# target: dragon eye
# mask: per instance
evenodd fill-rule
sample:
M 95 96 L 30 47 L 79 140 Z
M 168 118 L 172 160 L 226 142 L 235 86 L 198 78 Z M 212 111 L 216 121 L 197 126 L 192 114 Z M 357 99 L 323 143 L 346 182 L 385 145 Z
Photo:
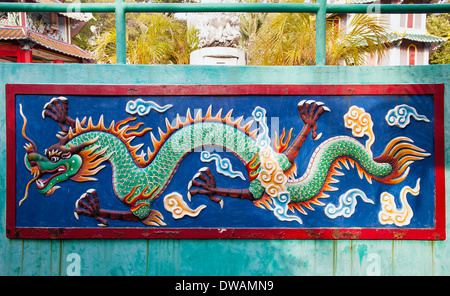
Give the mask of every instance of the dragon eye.
M 58 162 L 60 159 L 60 157 L 58 156 L 53 156 L 49 159 L 53 162 Z
M 52 150 L 48 152 L 48 156 L 47 156 L 50 160 L 50 161 L 54 162 L 58 162 L 61 158 L 61 152 L 56 149 Z

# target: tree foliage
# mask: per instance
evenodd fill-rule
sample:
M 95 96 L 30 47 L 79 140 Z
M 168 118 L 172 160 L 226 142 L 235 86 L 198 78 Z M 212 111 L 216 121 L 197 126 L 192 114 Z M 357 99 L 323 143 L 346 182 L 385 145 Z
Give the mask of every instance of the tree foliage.
M 126 18 L 127 58 L 127 63 L 134 64 L 188 64 L 190 53 L 198 47 L 197 31 L 193 28 L 187 26 L 187 22 L 181 19 L 177 19 L 173 14 L 151 13 L 128 13 Z M 116 63 L 116 35 L 114 14 L 108 13 L 95 13 L 94 18 L 87 23 L 83 29 L 74 40 L 74 43 L 81 47 L 89 50 L 94 53 L 94 57 L 98 63 L 103 63 L 112 64 Z M 84 0 L 84 2 L 111 2 L 107 0 Z M 169 0 L 173 2 L 180 2 L 183 0 Z M 143 2 L 137 0 L 134 2 Z
M 249 54 L 250 64 L 255 65 L 315 65 L 315 15 L 306 13 L 244 13 L 240 15 L 241 45 Z M 197 31 L 193 28 L 188 28 L 186 21 L 175 18 L 173 14 L 140 14 L 128 13 L 127 18 L 127 62 L 134 64 L 188 64 L 190 53 L 198 48 Z M 326 50 L 326 65 L 364 65 L 367 55 L 375 55 L 381 58 L 388 46 L 388 37 L 387 25 L 374 16 L 366 14 L 361 14 L 353 16 L 346 26 L 338 26 L 332 16 L 327 19 Z M 115 63 L 115 23 L 113 14 L 99 13 L 94 15 L 95 19 L 91 20 L 81 32 L 76 42 L 82 47 L 93 51 L 98 63 Z M 264 0 L 266 2 L 277 2 L 298 3 L 304 0 Z M 194 0 L 155 0 L 159 2 L 182 2 Z M 91 25 L 100 29 L 95 34 L 90 30 Z M 256 3 L 262 0 L 242 0 Z M 87 39 L 96 41 L 92 44 L 86 43 Z M 108 3 L 108 0 L 95 0 L 95 2 L 103 1 Z M 83 0 L 89 2 L 94 0 Z
M 127 62 L 131 64 L 188 64 L 190 53 L 198 47 L 197 33 L 195 29 L 187 27 L 186 22 L 177 19 L 170 15 L 160 14 L 130 14 L 127 19 Z M 116 59 L 116 53 L 115 49 L 116 35 L 115 29 L 110 29 L 99 36 L 96 40 L 93 50 L 97 62 L 102 63 L 115 63 Z
M 258 65 L 315 65 L 315 15 L 306 13 L 277 13 L 267 15 L 265 21 L 247 42 L 246 48 L 250 55 L 251 64 Z M 365 64 L 367 54 L 376 55 L 380 58 L 385 52 L 388 46 L 388 36 L 387 25 L 374 16 L 366 14 L 355 14 L 346 27 L 337 25 L 333 17 L 327 18 L 326 51 L 326 65 L 361 65 Z M 303 0 L 286 0 L 282 2 L 299 3 Z
M 450 13 L 444 13 L 442 14 L 432 14 L 427 17 L 427 31 L 432 35 L 443 37 L 449 39 L 450 37 Z M 432 64 L 450 64 L 450 42 L 447 41 L 430 56 L 429 63 Z

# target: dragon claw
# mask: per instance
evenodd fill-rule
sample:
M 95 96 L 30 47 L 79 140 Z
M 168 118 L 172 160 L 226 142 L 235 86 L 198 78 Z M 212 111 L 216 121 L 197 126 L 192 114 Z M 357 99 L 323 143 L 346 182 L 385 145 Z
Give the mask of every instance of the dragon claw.
M 299 107 L 303 106 L 306 101 L 307 100 L 303 100 L 298 103 L 298 107 Z
M 60 127 L 63 132 L 67 133 L 68 129 L 65 125 L 73 127 L 75 126 L 75 121 L 68 116 L 68 102 L 67 98 L 63 97 L 54 97 L 48 102 L 44 105 L 43 110 L 41 114 L 43 119 L 49 117 L 54 120 L 58 122 Z
M 79 199 L 75 203 L 75 208 L 74 215 L 77 220 L 79 219 L 79 214 L 84 215 L 92 217 L 100 223 L 98 225 L 103 227 L 108 226 L 108 221 L 105 219 L 99 216 L 100 208 L 101 210 L 99 203 L 96 190 L 92 189 L 88 189 L 86 193 L 82 194 Z
M 75 208 L 78 208 L 79 206 L 79 201 L 83 199 L 84 197 L 85 199 L 86 193 L 85 193 L 81 195 L 80 198 L 77 199 L 75 203 Z
M 199 178 L 198 177 L 202 174 L 200 172 L 196 173 L 193 177 L 193 179 Z
M 67 98 L 63 97 L 55 97 L 51 99 L 50 103 L 53 103 L 58 100 L 61 101 L 67 101 Z
M 329 112 L 331 111 L 324 103 L 319 101 L 317 102 L 313 100 L 303 100 L 298 103 L 298 108 L 300 116 L 305 125 L 311 126 L 312 132 L 312 140 L 319 140 L 323 133 L 317 134 L 317 124 L 318 119 L 323 112 Z
M 210 168 L 204 167 L 199 170 L 199 172 L 194 175 L 193 179 L 189 182 L 188 187 L 188 200 L 191 201 L 191 197 L 198 194 L 205 195 L 209 197 L 213 201 L 219 204 L 223 209 L 223 202 L 222 198 L 214 196 L 216 192 L 216 182 Z M 193 185 L 197 189 L 191 189 Z

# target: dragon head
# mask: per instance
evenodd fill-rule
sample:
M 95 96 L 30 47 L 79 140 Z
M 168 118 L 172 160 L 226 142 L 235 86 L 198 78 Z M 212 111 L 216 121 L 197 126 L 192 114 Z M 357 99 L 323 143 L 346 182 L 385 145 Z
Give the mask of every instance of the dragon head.
M 44 154 L 40 154 L 33 149 L 31 145 L 28 145 L 27 152 L 25 156 L 25 165 L 31 172 L 34 175 L 38 192 L 45 195 L 51 195 L 54 191 L 60 187 L 54 185 L 65 181 L 76 176 L 83 164 L 83 160 L 79 154 L 80 147 L 74 147 L 71 149 L 67 149 L 60 145 L 56 144 L 45 150 Z
M 44 195 L 52 195 L 60 186 L 55 185 L 70 179 L 77 182 L 94 181 L 98 179 L 91 177 L 106 166 L 100 164 L 109 159 L 112 154 L 104 155 L 108 147 L 101 149 L 99 145 L 94 145 L 98 138 L 94 139 L 76 146 L 71 144 L 63 145 L 63 141 L 50 147 L 42 154 L 37 152 L 36 147 L 33 143 L 24 145 L 27 151 L 24 159 L 25 165 L 34 177 L 27 185 L 24 198 L 20 201 L 19 206 L 27 198 L 29 186 L 35 181 L 38 192 Z
M 103 121 L 103 116 L 101 116 L 97 125 L 92 124 L 92 119 L 91 117 L 85 127 L 86 117 L 79 121 L 79 119 L 74 120 L 67 116 L 67 99 L 60 97 L 50 101 L 44 108 L 43 117 L 48 116 L 59 122 L 62 128 L 64 123 L 70 125 L 69 129 L 65 128 L 57 134 L 58 142 L 46 149 L 43 154 L 39 153 L 35 144 L 25 133 L 27 123 L 27 119 L 22 110 L 22 105 L 19 103 L 20 113 L 23 119 L 22 136 L 28 143 L 25 144 L 26 153 L 24 159 L 25 166 L 31 172 L 33 179 L 28 182 L 25 191 L 25 195 L 19 203 L 20 206 L 27 198 L 30 185 L 35 182 L 37 190 L 40 194 L 51 196 L 60 186 L 56 185 L 69 179 L 78 182 L 93 181 L 98 181 L 94 176 L 105 167 L 104 162 L 110 159 L 114 152 L 109 146 L 100 144 L 99 137 L 95 132 L 100 131 L 110 133 L 123 140 L 123 143 L 130 149 L 131 153 L 135 153 L 140 146 L 129 146 L 135 136 L 140 136 L 152 128 L 146 128 L 139 132 L 134 132 L 142 123 L 136 125 L 131 127 L 127 125 L 121 128 L 120 127 L 128 122 L 137 118 L 129 118 L 116 124 L 112 122 L 109 128 L 105 128 Z M 137 162 L 142 161 L 144 156 L 137 158 Z M 61 112 L 64 115 L 61 120 Z M 59 117 L 54 114 L 59 114 Z
M 32 174 L 33 178 L 27 185 L 25 191 L 25 195 L 19 203 L 20 206 L 27 198 L 30 185 L 35 182 L 37 190 L 40 194 L 51 196 L 60 186 L 56 185 L 69 179 L 77 182 L 92 181 L 97 181 L 92 176 L 106 166 L 100 164 L 109 159 L 112 153 L 106 155 L 107 147 L 101 149 L 99 145 L 95 145 L 98 138 L 85 141 L 77 145 L 70 143 L 71 138 L 69 134 L 65 137 L 59 137 L 60 141 L 46 149 L 43 154 L 39 153 L 35 144 L 25 133 L 25 129 L 27 121 L 22 112 L 22 107 L 20 111 L 24 121 L 22 132 L 24 139 L 28 141 L 25 145 L 26 153 L 24 159 L 25 166 Z

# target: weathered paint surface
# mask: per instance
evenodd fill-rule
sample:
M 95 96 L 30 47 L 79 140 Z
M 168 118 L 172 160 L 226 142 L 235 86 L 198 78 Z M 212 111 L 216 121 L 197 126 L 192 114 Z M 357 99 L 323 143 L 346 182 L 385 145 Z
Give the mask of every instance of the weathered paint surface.
M 450 240 L 441 241 L 339 240 L 118 240 L 9 240 L 5 234 L 6 164 L 5 83 L 78 84 L 335 84 L 388 84 L 445 83 L 445 118 L 449 118 L 450 88 L 450 66 L 376 67 L 266 67 L 148 66 L 74 65 L 38 65 L 0 64 L 0 71 L 0 244 L 0 275 L 241 275 L 450 275 Z M 446 137 L 445 144 L 446 156 L 445 167 L 447 185 L 448 181 L 450 138 L 450 124 L 447 120 L 444 124 Z M 448 205 L 449 197 L 447 192 L 446 199 Z

